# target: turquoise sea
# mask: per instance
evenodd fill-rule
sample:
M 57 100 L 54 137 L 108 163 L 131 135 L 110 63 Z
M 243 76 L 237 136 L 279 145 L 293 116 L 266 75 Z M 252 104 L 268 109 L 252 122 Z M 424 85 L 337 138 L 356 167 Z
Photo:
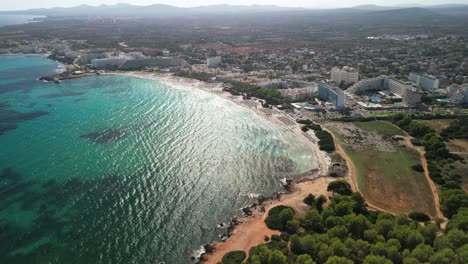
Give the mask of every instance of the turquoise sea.
M 254 202 L 256 194 L 269 195 L 281 189 L 280 180 L 314 169 L 313 153 L 287 131 L 274 127 L 250 111 L 221 98 L 199 90 L 172 87 L 156 81 L 116 76 L 99 76 L 66 81 L 59 84 L 38 82 L 38 77 L 50 74 L 57 70 L 57 63 L 41 57 L 0 57 L 0 263 L 139 263 L 189 263 L 192 252 L 203 244 L 216 240 L 226 231 L 215 227 L 221 222 L 227 222 L 239 213 L 239 209 Z

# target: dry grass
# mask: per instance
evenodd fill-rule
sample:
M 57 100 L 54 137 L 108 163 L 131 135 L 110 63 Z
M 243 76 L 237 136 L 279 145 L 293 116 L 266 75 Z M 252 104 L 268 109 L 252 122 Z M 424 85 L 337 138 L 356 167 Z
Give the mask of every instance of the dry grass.
M 440 134 L 442 130 L 448 127 L 453 120 L 454 119 L 434 119 L 432 120 L 418 120 L 421 122 L 430 126 L 435 130 L 437 134 Z
M 397 128 L 390 123 L 379 121 L 374 122 L 356 123 L 333 123 L 328 126 L 338 137 L 344 149 L 352 161 L 356 169 L 357 183 L 360 190 L 367 200 L 380 207 L 395 212 L 409 213 L 415 211 L 423 212 L 432 216 L 436 216 L 436 211 L 432 191 L 428 182 L 424 174 L 413 170 L 410 166 L 421 163 L 420 157 L 418 152 L 390 139 L 394 135 L 400 135 L 404 134 Z M 381 148 L 388 145 L 393 146 L 390 148 Z M 354 126 L 359 129 L 351 128 Z M 362 129 L 364 132 L 360 134 Z M 378 136 L 374 136 L 377 132 Z
M 453 152 L 467 153 L 468 151 L 468 139 L 452 139 L 447 142 L 447 145 L 450 151 Z

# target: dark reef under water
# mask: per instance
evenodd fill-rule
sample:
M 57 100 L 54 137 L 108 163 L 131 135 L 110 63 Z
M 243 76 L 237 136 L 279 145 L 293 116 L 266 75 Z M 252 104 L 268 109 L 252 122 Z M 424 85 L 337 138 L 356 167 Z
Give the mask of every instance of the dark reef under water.
M 0 107 L 0 135 L 1 135 L 11 130 L 13 130 L 17 128 L 19 123 L 46 115 L 49 113 L 45 111 L 33 111 L 24 113 L 13 110 L 5 109 L 7 107 Z

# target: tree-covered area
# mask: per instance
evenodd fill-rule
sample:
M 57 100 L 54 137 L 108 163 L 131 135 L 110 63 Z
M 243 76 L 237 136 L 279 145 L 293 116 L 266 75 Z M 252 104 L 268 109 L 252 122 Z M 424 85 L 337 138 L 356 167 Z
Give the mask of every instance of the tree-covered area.
M 463 208 L 451 219 L 445 231 L 441 230 L 436 223 L 426 222 L 422 224 L 412 220 L 402 214 L 394 216 L 387 213 L 368 211 L 363 197 L 358 193 L 351 193 L 347 195 L 337 194 L 330 198 L 329 206 L 319 211 L 314 203 L 310 204 L 310 209 L 302 216 L 293 218 L 287 221 L 280 236 L 273 236 L 270 242 L 258 245 L 250 249 L 246 264 L 349 264 L 356 263 L 373 264 L 390 264 L 445 263 L 449 264 L 468 263 L 468 208 Z M 308 198 L 309 203 L 314 199 Z
M 259 98 L 265 100 L 267 104 L 274 105 L 283 104 L 287 102 L 287 98 L 283 97 L 277 89 L 273 89 L 263 88 L 259 86 L 237 81 L 227 81 L 225 90 L 233 94 L 237 95 L 244 94 L 248 97 L 254 97 Z
M 441 209 L 445 216 L 449 218 L 456 214 L 460 207 L 468 207 L 468 194 L 463 191 L 460 186 L 460 176 L 451 174 L 443 171 L 441 168 L 445 165 L 460 159 L 457 155 L 451 154 L 446 145 L 443 137 L 439 136 L 431 127 L 424 123 L 413 120 L 412 116 L 408 114 L 397 114 L 392 117 L 393 123 L 405 130 L 412 136 L 416 138 L 425 149 L 425 156 L 428 165 L 429 175 L 434 182 L 440 185 L 440 201 Z M 457 120 L 465 120 L 464 118 L 460 118 Z
M 301 128 L 303 132 L 306 132 L 311 129 L 314 130 L 315 134 L 319 140 L 319 144 L 320 150 L 326 151 L 327 152 L 331 152 L 335 151 L 335 145 L 334 140 L 331 134 L 327 131 L 323 130 L 321 126 L 318 124 L 313 123 L 311 120 L 305 119 L 307 120 L 297 120 L 298 123 L 303 125 Z
M 441 131 L 441 136 L 445 139 L 468 139 L 468 116 L 459 116 L 457 119 L 451 122 L 450 126 Z
M 176 72 L 175 75 L 180 77 L 196 79 L 202 81 L 207 82 L 211 82 L 214 75 L 209 73 L 203 72 L 199 72 L 187 71 L 181 70 L 183 71 Z

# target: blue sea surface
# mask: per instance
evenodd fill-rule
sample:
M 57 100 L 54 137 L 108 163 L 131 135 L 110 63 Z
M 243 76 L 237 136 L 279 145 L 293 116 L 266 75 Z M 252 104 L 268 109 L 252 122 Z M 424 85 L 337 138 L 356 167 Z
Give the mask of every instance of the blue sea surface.
M 316 167 L 312 151 L 294 137 L 289 131 L 275 127 L 258 117 L 252 112 L 226 100 L 205 92 L 187 87 L 173 87 L 157 81 L 120 76 L 100 76 L 64 81 L 60 84 L 40 82 L 38 78 L 55 72 L 59 68 L 56 62 L 40 57 L 0 57 L 0 263 L 173 263 L 177 264 L 190 263 L 191 251 L 217 238 L 226 231 L 215 228 L 218 223 L 226 222 L 239 213 L 238 209 L 255 201 L 252 194 L 270 195 L 281 188 L 280 178 L 293 177 Z
M 45 16 L 27 15 L 0 15 L 0 27 L 5 26 L 20 24 L 25 24 L 33 22 L 35 22 L 35 20 L 33 19 L 42 18 Z

